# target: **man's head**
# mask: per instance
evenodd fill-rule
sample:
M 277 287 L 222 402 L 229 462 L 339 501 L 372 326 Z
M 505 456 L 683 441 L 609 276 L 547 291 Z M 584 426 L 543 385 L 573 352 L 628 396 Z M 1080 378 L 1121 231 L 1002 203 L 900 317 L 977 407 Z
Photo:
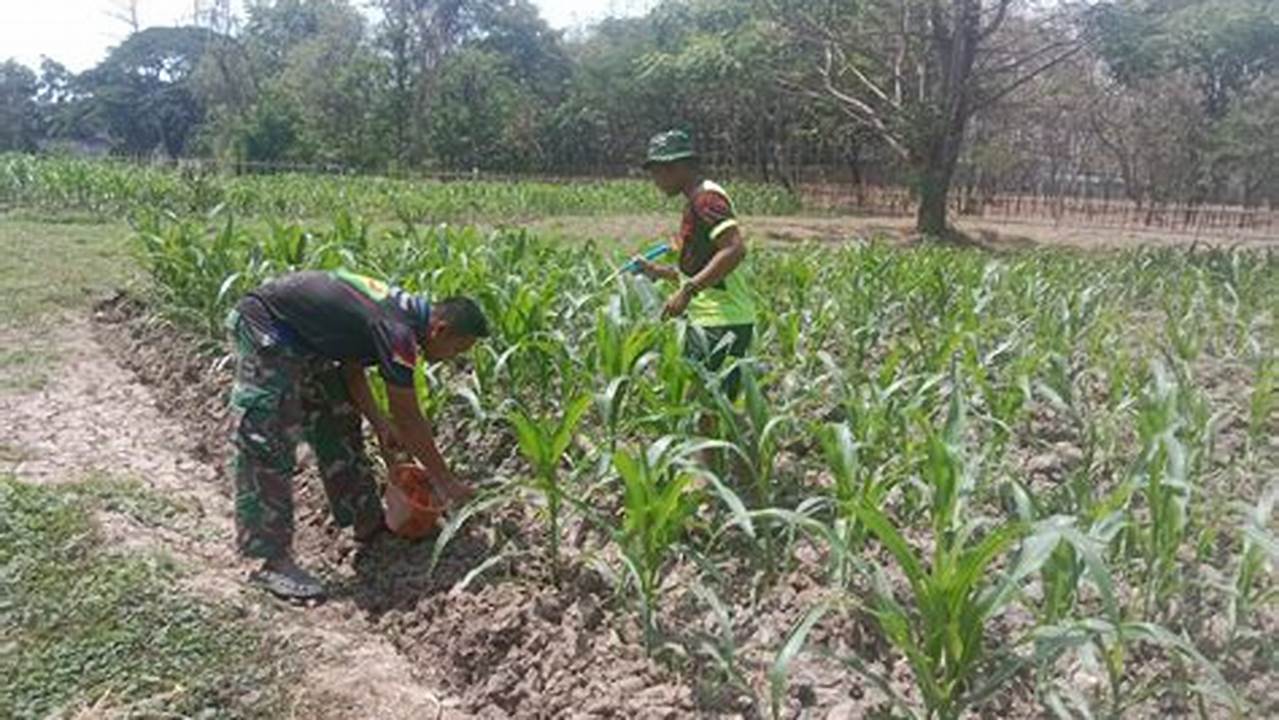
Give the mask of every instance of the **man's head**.
M 472 299 L 465 297 L 453 297 L 431 304 L 428 327 L 423 342 L 425 356 L 428 361 L 440 361 L 450 359 L 470 349 L 478 339 L 489 337 L 488 323 L 481 309 Z
M 688 134 L 679 130 L 672 130 L 655 135 L 649 142 L 644 168 L 648 170 L 655 184 L 668 196 L 678 195 L 695 180 L 697 156 L 693 149 L 691 140 Z

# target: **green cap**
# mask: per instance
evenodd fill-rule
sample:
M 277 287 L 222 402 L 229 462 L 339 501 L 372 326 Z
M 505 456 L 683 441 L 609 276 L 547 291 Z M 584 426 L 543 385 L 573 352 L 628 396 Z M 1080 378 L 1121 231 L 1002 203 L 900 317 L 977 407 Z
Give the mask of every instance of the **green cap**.
M 662 164 L 695 158 L 696 154 L 693 149 L 692 142 L 688 134 L 680 130 L 671 130 L 656 135 L 649 141 L 647 153 L 643 166 L 647 168 L 655 164 Z

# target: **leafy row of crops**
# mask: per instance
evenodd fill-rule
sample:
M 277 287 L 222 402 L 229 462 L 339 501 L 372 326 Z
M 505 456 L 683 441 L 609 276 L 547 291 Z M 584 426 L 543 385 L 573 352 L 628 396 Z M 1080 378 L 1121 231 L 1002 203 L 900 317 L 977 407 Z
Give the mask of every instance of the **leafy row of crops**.
M 246 231 L 222 216 L 184 222 L 151 215 L 138 225 L 142 254 L 166 313 L 215 340 L 223 315 L 240 293 L 272 275 L 301 267 L 350 267 L 435 296 L 464 292 L 481 300 L 495 331 L 465 366 L 418 369 L 422 408 L 445 429 L 465 425 L 491 445 L 517 446 L 523 462 L 490 468 L 481 454 L 454 453 L 465 475 L 484 479 L 484 494 L 439 537 L 436 556 L 479 511 L 532 498 L 547 532 L 537 551 L 555 579 L 566 563 L 611 567 L 619 598 L 632 604 L 657 655 L 681 634 L 666 609 L 691 597 L 724 630 L 686 651 L 729 686 L 753 687 L 732 627 L 796 572 L 817 576 L 828 590 L 776 647 L 763 706 L 782 712 L 789 669 L 805 649 L 868 679 L 899 715 L 950 718 L 1015 696 L 1056 717 L 1161 716 L 1178 708 L 1209 717 L 1274 708 L 1276 581 L 1277 431 L 1279 256 L 1221 251 L 1147 251 L 1093 256 L 1042 251 L 1004 257 L 947 249 L 900 250 L 876 244 L 755 252 L 749 266 L 764 309 L 754 358 L 744 364 L 745 397 L 734 407 L 680 351 L 682 324 L 658 322 L 660 291 L 644 279 L 609 279 L 616 258 L 597 248 L 570 247 L 522 232 L 412 226 L 376 233 L 344 213 L 323 230 L 276 223 L 265 233 Z M 815 627 L 868 615 L 880 641 L 909 667 L 905 689 L 884 668 L 813 634 Z M 568 524 L 593 528 L 603 540 L 568 549 L 559 541 Z M 698 438 L 700 415 L 717 417 L 720 438 Z
M 73 211 L 105 216 L 125 216 L 136 208 L 179 213 L 203 213 L 222 206 L 241 215 L 298 218 L 326 217 L 339 208 L 371 218 L 416 222 L 479 218 L 497 225 L 536 216 L 642 212 L 678 209 L 647 182 L 636 180 L 513 183 L 481 180 L 415 181 L 362 176 L 268 175 L 229 175 L 195 168 L 178 170 L 110 161 L 0 154 L 0 206 L 7 204 L 51 212 Z M 731 187 L 741 212 L 752 214 L 781 214 L 795 212 L 800 205 L 793 195 L 772 186 L 744 183 Z

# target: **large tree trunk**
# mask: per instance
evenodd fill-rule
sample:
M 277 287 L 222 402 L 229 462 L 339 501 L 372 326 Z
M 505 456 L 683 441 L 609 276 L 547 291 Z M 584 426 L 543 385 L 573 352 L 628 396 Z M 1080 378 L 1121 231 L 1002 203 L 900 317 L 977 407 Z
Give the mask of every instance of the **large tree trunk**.
M 916 229 L 921 235 L 936 239 L 944 238 L 946 231 L 946 219 L 950 179 L 950 175 L 941 167 L 925 167 L 921 173 L 918 181 L 919 202 L 916 219 Z
M 962 141 L 967 125 L 967 117 L 961 114 L 933 128 L 934 138 L 928 144 L 928 152 L 915 161 L 919 202 L 916 218 L 916 230 L 919 234 L 936 239 L 945 239 L 949 238 L 946 220 L 949 194 L 957 165 Z
M 954 0 L 952 7 L 952 27 L 946 20 L 940 2 L 931 5 L 935 55 L 940 69 L 940 84 L 936 91 L 935 116 L 925 120 L 922 161 L 917 163 L 920 203 L 917 215 L 916 230 L 922 235 L 938 239 L 947 239 L 946 215 L 948 196 L 968 123 L 971 117 L 969 84 L 979 42 L 981 3 L 976 0 Z

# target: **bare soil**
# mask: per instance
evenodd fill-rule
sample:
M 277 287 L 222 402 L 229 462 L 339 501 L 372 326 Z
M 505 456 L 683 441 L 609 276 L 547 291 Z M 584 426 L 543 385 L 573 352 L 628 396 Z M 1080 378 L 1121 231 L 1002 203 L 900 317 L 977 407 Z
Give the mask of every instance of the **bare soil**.
M 1042 221 L 984 220 L 959 218 L 954 226 L 973 243 L 995 250 L 1008 250 L 1038 247 L 1057 247 L 1111 251 L 1141 247 L 1187 247 L 1193 245 L 1259 247 L 1279 247 L 1279 238 L 1254 235 L 1235 236 L 1225 233 L 1177 233 L 1162 229 L 1121 229 Z M 917 240 L 912 220 L 898 217 L 848 216 L 750 216 L 741 221 L 749 237 L 781 245 L 791 245 L 813 241 L 834 242 L 875 238 L 892 242 L 909 243 Z M 653 238 L 669 236 L 677 230 L 678 217 L 667 215 L 636 215 L 632 216 L 567 216 L 541 219 L 528 224 L 530 228 L 581 240 L 622 239 L 628 247 L 636 247 Z
M 173 404 L 173 399 L 157 395 L 120 364 L 105 344 L 122 338 L 119 326 L 94 326 L 85 318 L 66 323 L 53 339 L 61 358 L 54 376 L 41 391 L 0 395 L 0 445 L 6 448 L 4 463 L 22 481 L 45 483 L 74 481 L 97 474 L 114 478 L 132 478 L 184 510 L 161 523 L 141 522 L 124 514 L 105 512 L 98 520 L 114 548 L 144 548 L 163 551 L 184 567 L 183 584 L 190 591 L 226 602 L 258 620 L 298 661 L 302 678 L 290 696 L 294 716 L 326 718 L 417 718 L 451 716 L 450 700 L 380 634 L 374 631 L 365 614 L 351 611 L 352 602 L 340 600 L 318 608 L 302 609 L 279 603 L 243 583 L 248 569 L 233 553 L 233 529 L 228 487 L 208 452 L 179 418 L 198 415 L 199 409 Z

